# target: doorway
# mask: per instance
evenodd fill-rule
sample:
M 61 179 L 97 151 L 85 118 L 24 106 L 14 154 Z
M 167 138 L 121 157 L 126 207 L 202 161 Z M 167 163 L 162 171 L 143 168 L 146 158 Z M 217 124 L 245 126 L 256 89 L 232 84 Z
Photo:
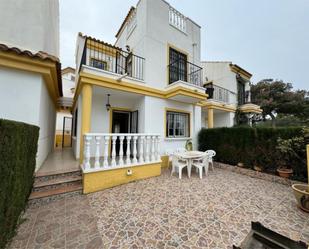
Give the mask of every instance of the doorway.
M 112 124 L 111 122 L 112 130 L 111 128 L 112 133 L 138 133 L 138 111 L 132 111 L 116 110 L 112 110 L 112 118 L 111 116 Z M 119 154 L 120 146 L 120 140 L 121 139 L 117 138 L 116 143 L 116 156 L 120 155 Z M 123 142 L 123 151 L 126 152 L 127 146 L 127 142 L 126 137 Z M 112 151 L 112 146 L 111 148 L 111 153 Z

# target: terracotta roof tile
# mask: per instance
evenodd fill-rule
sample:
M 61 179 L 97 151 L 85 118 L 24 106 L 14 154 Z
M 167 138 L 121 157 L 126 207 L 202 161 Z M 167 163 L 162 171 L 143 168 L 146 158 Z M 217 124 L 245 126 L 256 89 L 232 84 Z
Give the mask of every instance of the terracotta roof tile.
M 62 87 L 61 68 L 61 64 L 59 60 L 56 56 L 51 55 L 45 52 L 41 51 L 34 53 L 28 50 L 23 50 L 19 48 L 15 47 L 11 47 L 5 44 L 1 43 L 0 44 L 0 51 L 7 52 L 12 52 L 18 55 L 29 56 L 27 57 L 43 60 L 48 60 L 52 62 L 56 63 L 57 77 L 59 93 L 60 96 L 63 96 Z

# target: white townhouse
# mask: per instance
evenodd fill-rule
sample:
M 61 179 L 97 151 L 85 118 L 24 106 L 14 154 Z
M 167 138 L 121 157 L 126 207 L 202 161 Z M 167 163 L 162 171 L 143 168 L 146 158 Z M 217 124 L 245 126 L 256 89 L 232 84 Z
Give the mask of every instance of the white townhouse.
M 36 170 L 40 167 L 54 146 L 55 129 L 56 111 L 58 107 L 57 101 L 62 96 L 61 75 L 61 67 L 58 59 L 59 53 L 59 4 L 57 0 L 46 0 L 42 1 L 32 0 L 10 0 L 10 1 L 0 1 L 0 109 L 0 118 L 14 120 L 36 125 L 40 127 Z
M 237 110 L 241 112 L 246 113 L 248 118 L 252 118 L 252 114 L 256 113 L 258 114 L 262 112 L 259 106 L 250 103 L 250 81 L 252 74 L 235 64 L 229 61 L 208 61 L 204 62 L 200 62 L 203 68 L 203 74 L 205 79 L 204 86 L 208 95 L 207 101 L 203 104 L 204 106 L 202 113 L 202 126 L 207 128 L 220 127 L 231 127 L 236 124 L 235 115 Z

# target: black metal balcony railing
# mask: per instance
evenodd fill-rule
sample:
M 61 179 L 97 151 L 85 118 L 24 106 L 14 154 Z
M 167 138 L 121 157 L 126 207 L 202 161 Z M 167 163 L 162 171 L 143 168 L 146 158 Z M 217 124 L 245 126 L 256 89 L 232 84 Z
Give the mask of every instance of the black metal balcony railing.
M 202 84 L 202 68 L 194 64 L 182 59 L 179 59 L 175 61 L 168 65 L 169 79 L 169 84 L 171 84 L 179 80 L 190 83 L 194 85 L 201 86 Z
M 130 52 L 126 52 L 121 49 L 111 45 L 95 39 L 86 38 L 81 61 L 81 65 L 85 65 L 122 75 L 126 74 L 130 77 L 140 80 L 144 80 L 144 69 L 145 59 Z

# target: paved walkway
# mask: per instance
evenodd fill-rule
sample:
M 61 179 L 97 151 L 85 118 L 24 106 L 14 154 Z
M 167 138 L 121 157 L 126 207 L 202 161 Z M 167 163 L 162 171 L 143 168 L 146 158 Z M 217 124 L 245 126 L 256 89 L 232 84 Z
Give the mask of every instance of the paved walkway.
M 217 168 L 214 172 L 210 172 L 209 176 L 201 180 L 195 174 L 189 180 L 186 176 L 180 181 L 176 176 L 170 177 L 168 172 L 164 172 L 162 176 L 120 186 L 114 188 L 84 196 L 67 197 L 63 200 L 55 201 L 44 206 L 28 208 L 25 214 L 25 219 L 12 243 L 10 248 L 132 248 L 231 248 L 232 243 L 238 245 L 250 231 L 250 221 L 259 221 L 264 225 L 295 240 L 302 240 L 309 243 L 309 215 L 297 209 L 291 189 L 287 186 L 253 178 Z

